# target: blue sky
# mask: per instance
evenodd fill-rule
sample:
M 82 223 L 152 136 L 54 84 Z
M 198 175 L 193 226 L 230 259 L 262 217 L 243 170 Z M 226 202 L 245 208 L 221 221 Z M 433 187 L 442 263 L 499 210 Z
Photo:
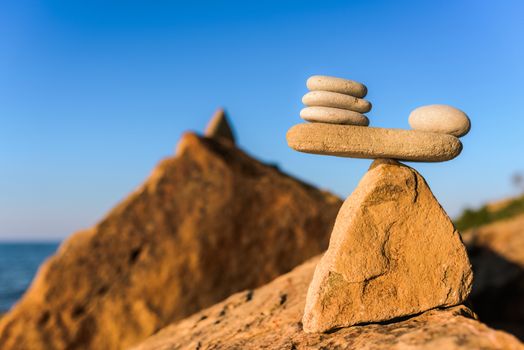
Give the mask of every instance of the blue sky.
M 425 176 L 436 195 L 451 216 L 465 208 L 513 194 L 511 175 L 524 169 L 524 120 L 521 105 L 524 95 L 524 3 L 520 1 L 256 1 L 83 1 L 7 0 L 0 3 L 0 239 L 59 239 L 97 222 L 104 213 L 139 185 L 160 159 L 170 155 L 184 130 L 201 131 L 217 106 L 227 107 L 243 149 L 263 160 L 278 163 L 287 172 L 345 197 L 353 190 L 371 161 L 307 155 L 289 150 L 284 139 L 287 128 L 300 121 L 298 115 L 307 77 L 314 74 L 336 75 L 366 83 L 373 109 L 368 115 L 372 126 L 408 128 L 407 118 L 411 110 L 424 104 L 445 103 L 461 108 L 471 117 L 473 128 L 462 140 L 465 147 L 461 156 L 447 163 L 413 165 Z

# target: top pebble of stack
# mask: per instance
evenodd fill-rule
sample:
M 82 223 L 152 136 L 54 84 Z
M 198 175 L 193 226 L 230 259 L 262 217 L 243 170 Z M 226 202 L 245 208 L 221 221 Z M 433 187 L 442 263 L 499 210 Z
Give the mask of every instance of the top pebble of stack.
M 308 89 L 312 91 L 327 91 L 340 93 L 350 95 L 355 97 L 362 98 L 366 96 L 367 92 L 366 86 L 362 84 L 354 81 L 335 77 L 316 75 L 312 76 L 308 79 L 306 84 Z

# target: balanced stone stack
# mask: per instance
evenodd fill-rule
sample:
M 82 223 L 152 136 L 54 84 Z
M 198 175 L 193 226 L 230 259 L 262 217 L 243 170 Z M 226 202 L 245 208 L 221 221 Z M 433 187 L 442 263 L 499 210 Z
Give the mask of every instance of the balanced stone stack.
M 362 114 L 371 110 L 371 103 L 361 98 L 366 95 L 368 89 L 362 84 L 354 81 L 324 76 L 313 76 L 306 82 L 310 91 L 303 97 L 303 101 L 308 107 L 303 109 L 300 114 L 303 119 L 313 123 L 304 123 L 293 126 L 286 135 L 289 147 L 301 152 L 347 157 L 375 159 L 384 158 L 409 161 L 426 162 L 438 162 L 450 160 L 458 156 L 462 149 L 462 144 L 458 138 L 465 135 L 470 130 L 470 121 L 465 113 L 451 106 L 441 105 L 424 106 L 414 110 L 408 119 L 413 130 L 367 127 L 369 120 Z
M 317 75 L 309 78 L 306 84 L 310 92 L 304 95 L 302 100 L 304 104 L 308 106 L 300 111 L 300 116 L 305 120 L 311 122 L 348 125 L 369 126 L 369 119 L 361 113 L 368 113 L 371 109 L 371 103 L 363 99 L 367 93 L 367 88 L 362 84 L 351 80 Z
M 459 155 L 463 145 L 458 139 L 470 130 L 470 119 L 461 111 L 453 107 L 441 105 L 424 106 L 414 110 L 409 116 L 410 130 L 367 127 L 368 119 L 360 113 L 368 112 L 372 105 L 362 99 L 366 93 L 366 86 L 353 81 L 314 75 L 306 84 L 311 91 L 302 100 L 308 107 L 301 111 L 301 117 L 311 122 L 294 126 L 287 132 L 288 145 L 297 151 L 347 157 L 376 159 L 353 193 L 345 201 L 338 214 L 332 233 L 328 249 L 318 264 L 308 291 L 303 319 L 303 327 L 306 332 L 320 332 L 365 323 L 390 321 L 441 307 L 450 307 L 462 303 L 471 292 L 472 272 L 465 248 L 455 227 L 432 193 L 424 178 L 415 170 L 397 161 L 401 160 L 433 162 L 449 160 Z

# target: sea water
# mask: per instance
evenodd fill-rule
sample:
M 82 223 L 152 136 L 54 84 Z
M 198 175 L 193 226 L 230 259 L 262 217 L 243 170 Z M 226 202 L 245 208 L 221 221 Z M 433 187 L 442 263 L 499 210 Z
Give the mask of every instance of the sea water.
M 10 309 L 15 302 L 21 297 L 30 284 L 41 263 L 48 257 L 54 253 L 58 246 L 58 243 L 0 243 L 0 314 Z

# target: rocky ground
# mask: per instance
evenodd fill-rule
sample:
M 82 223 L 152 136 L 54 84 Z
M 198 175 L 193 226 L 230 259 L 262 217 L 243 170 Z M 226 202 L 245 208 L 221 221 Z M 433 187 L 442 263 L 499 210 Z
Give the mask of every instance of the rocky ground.
M 166 328 L 133 349 L 137 350 L 230 349 L 370 349 L 376 350 L 385 349 L 524 349 L 523 345 L 514 337 L 506 333 L 493 330 L 476 320 L 474 314 L 466 307 L 460 306 L 442 310 L 433 310 L 414 317 L 378 324 L 372 324 L 343 328 L 327 333 L 308 334 L 303 331 L 301 321 L 308 287 L 319 259 L 315 258 L 261 288 L 237 293 L 223 302 L 197 313 L 186 319 Z

